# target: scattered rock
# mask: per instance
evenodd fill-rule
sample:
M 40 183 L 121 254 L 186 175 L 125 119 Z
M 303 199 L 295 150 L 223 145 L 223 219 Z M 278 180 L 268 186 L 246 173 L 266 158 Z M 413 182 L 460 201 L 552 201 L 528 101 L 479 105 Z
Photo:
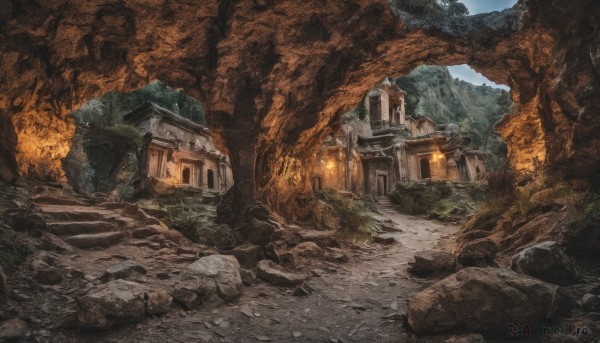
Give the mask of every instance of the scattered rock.
M 147 272 L 145 268 L 140 265 L 135 261 L 127 260 L 109 268 L 108 268 L 100 278 L 101 281 L 105 283 L 111 281 L 119 279 L 126 279 L 135 274 L 146 274 Z
M 468 243 L 463 246 L 458 255 L 458 261 L 461 265 L 466 267 L 470 266 L 479 267 L 494 266 L 495 264 L 494 259 L 497 252 L 497 245 L 492 240 L 485 238 L 481 238 Z
M 258 262 L 257 267 L 258 269 L 257 276 L 262 279 L 273 284 L 283 286 L 293 286 L 301 284 L 305 279 L 302 275 L 294 273 L 286 272 L 278 265 L 272 261 L 268 260 L 263 260 Z
M 302 284 L 296 287 L 293 293 L 294 296 L 304 296 L 312 294 L 314 291 L 314 290 L 307 282 L 303 282 Z
M 7 294 L 9 289 L 8 287 L 8 283 L 7 281 L 8 279 L 1 265 L 0 267 L 0 294 Z
M 394 312 L 396 313 L 392 313 L 382 316 L 382 319 L 388 320 L 403 321 L 406 319 L 406 314 L 398 313 Z
M 235 248 L 231 250 L 222 252 L 223 254 L 227 255 L 231 255 L 235 256 L 240 264 L 244 268 L 251 268 L 255 267 L 257 262 L 261 260 L 265 259 L 265 256 L 263 247 L 253 244 L 245 244 Z
M 308 263 L 308 259 L 323 259 L 326 253 L 325 250 L 321 249 L 316 243 L 312 242 L 302 242 L 289 251 L 285 253 L 281 254 L 280 259 L 285 263 L 289 263 L 295 266 L 300 266 Z
M 188 290 L 184 288 L 176 288 L 172 293 L 174 300 L 184 308 L 190 310 L 201 304 L 201 299 L 195 291 Z
M 34 278 L 38 283 L 46 285 L 53 285 L 62 282 L 62 275 L 60 269 L 56 267 L 48 267 L 44 268 L 37 269 L 34 275 Z
M 226 255 L 209 255 L 201 258 L 188 266 L 186 271 L 181 274 L 175 288 L 174 296 L 177 301 L 185 304 L 184 306 L 188 308 L 193 308 L 197 302 L 198 297 L 205 306 L 216 306 L 221 304 L 238 298 L 241 294 L 243 286 L 239 270 L 240 266 L 238 261 L 234 256 Z M 196 298 L 190 293 L 194 293 L 198 296 Z
M 141 321 L 144 317 L 146 312 L 154 314 L 165 313 L 169 309 L 171 302 L 171 298 L 164 290 L 157 291 L 149 289 L 142 285 L 129 281 L 119 279 L 111 282 L 94 287 L 84 296 L 77 298 L 77 316 L 79 325 L 84 328 L 97 329 L 106 329 L 126 323 L 133 323 Z M 152 299 L 150 304 L 146 304 L 145 299 Z
M 346 263 L 349 262 L 349 258 L 347 254 L 342 249 L 330 247 L 326 249 L 330 252 L 327 257 L 328 262 L 329 261 Z
M 19 339 L 26 335 L 28 328 L 27 323 L 22 320 L 18 319 L 11 319 L 0 323 L 0 342 L 15 340 Z
M 458 327 L 469 330 L 493 332 L 507 334 L 507 329 L 511 323 L 541 323 L 556 311 L 555 297 L 557 286 L 539 280 L 532 277 L 516 273 L 510 270 L 491 268 L 466 268 L 438 282 L 413 296 L 409 301 L 408 312 L 408 323 L 416 334 L 433 334 L 448 331 Z
M 419 252 L 414 255 L 415 263 L 409 263 L 409 271 L 412 273 L 423 276 L 428 275 L 454 272 L 456 267 L 455 256 L 449 252 L 434 250 L 428 250 Z
M 527 248 L 512 258 L 512 269 L 517 272 L 535 277 L 548 282 L 560 285 L 569 285 L 577 282 L 581 280 L 581 276 L 572 260 L 559 248 L 556 242 L 552 241 L 546 241 Z
M 157 274 L 156 272 L 156 277 L 161 280 L 165 280 L 170 278 L 170 276 L 168 272 L 158 272 Z
M 600 312 L 600 297 L 596 295 L 589 294 L 585 294 L 582 299 L 582 307 L 586 310 L 592 312 Z
M 486 343 L 486 342 L 483 336 L 479 334 L 466 334 L 468 335 L 453 336 L 449 338 L 444 342 L 448 343 Z
M 373 237 L 373 242 L 386 245 L 389 245 L 397 243 L 397 242 L 394 237 L 386 237 L 380 236 L 377 236 Z
M 300 332 L 295 331 L 292 333 L 293 337 L 297 338 L 302 336 L 302 333 Z
M 253 270 L 247 269 L 240 269 L 240 274 L 242 281 L 244 285 L 251 285 L 255 283 L 256 281 L 256 274 Z

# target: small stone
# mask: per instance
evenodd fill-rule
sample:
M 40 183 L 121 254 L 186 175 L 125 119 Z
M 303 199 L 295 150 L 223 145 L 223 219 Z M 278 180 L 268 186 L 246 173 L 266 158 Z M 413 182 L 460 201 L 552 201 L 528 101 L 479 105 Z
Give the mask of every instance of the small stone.
M 397 310 L 398 308 L 398 303 L 395 301 L 391 303 L 390 308 L 393 310 Z
M 257 336 L 255 337 L 257 341 L 271 341 L 271 339 L 269 337 L 265 336 Z
M 53 285 L 58 283 L 62 281 L 62 277 L 61 273 L 59 269 L 55 267 L 49 267 L 44 269 L 38 269 L 34 275 L 34 279 L 39 283 L 45 285 Z
M 403 321 L 406 317 L 406 315 L 405 314 L 395 313 L 392 313 L 382 316 L 382 319 L 389 320 Z
M 321 277 L 325 272 L 324 270 L 320 269 L 315 269 L 311 270 L 311 272 L 312 276 L 319 277 Z
M 385 245 L 390 245 L 396 243 L 398 243 L 397 242 L 394 237 L 388 237 L 377 236 L 373 237 L 373 242 Z
M 258 262 L 257 266 L 258 268 L 258 277 L 268 282 L 272 283 L 276 285 L 285 286 L 293 286 L 301 284 L 305 279 L 302 275 L 294 273 L 287 272 L 283 270 L 280 266 L 269 260 L 263 260 Z
M 239 271 L 242 281 L 244 285 L 251 285 L 255 283 L 256 283 L 256 274 L 254 271 L 247 269 L 240 269 Z
M 250 308 L 246 306 L 245 306 L 240 309 L 242 313 L 243 314 L 248 317 L 254 317 L 254 314 Z
M 302 335 L 302 333 L 297 331 L 296 331 L 294 332 L 293 333 L 293 337 L 298 338 L 296 337 L 301 337 Z
M 134 261 L 128 260 L 118 264 L 107 269 L 101 277 L 102 282 L 106 282 L 115 280 L 120 279 L 126 279 L 132 275 L 137 273 L 142 274 L 146 274 L 147 272 L 145 268 L 140 265 Z
M 304 296 L 312 294 L 314 291 L 314 289 L 307 283 L 305 282 L 301 285 L 296 287 L 293 293 L 294 296 Z
M 165 280 L 170 278 L 170 277 L 169 273 L 165 272 L 159 272 L 155 274 L 158 279 Z

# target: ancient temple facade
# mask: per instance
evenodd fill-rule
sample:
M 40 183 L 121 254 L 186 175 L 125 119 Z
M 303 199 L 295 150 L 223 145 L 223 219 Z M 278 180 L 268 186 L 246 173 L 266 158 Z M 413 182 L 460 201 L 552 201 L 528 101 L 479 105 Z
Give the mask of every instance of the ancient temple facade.
M 459 135 L 459 127 L 455 124 L 438 124 L 430 118 L 409 116 L 405 115 L 405 99 L 406 93 L 395 85 L 392 80 L 386 79 L 368 93 L 364 100 L 368 118 L 344 124 L 340 133 L 327 139 L 321 147 L 316 157 L 316 163 L 312 169 L 311 178 L 313 189 L 332 188 L 362 194 L 386 195 L 392 190 L 395 183 L 428 179 L 467 182 L 480 178 L 485 170 L 483 155 L 478 150 L 468 148 L 469 138 Z
M 228 157 L 217 150 L 214 146 L 210 131 L 206 127 L 178 115 L 151 102 L 146 102 L 124 116 L 124 121 L 137 128 L 144 133 L 144 141 L 139 160 L 138 173 L 143 188 L 153 183 L 144 180 L 152 180 L 174 186 L 200 188 L 208 192 L 223 192 L 233 185 L 233 180 L 230 163 Z

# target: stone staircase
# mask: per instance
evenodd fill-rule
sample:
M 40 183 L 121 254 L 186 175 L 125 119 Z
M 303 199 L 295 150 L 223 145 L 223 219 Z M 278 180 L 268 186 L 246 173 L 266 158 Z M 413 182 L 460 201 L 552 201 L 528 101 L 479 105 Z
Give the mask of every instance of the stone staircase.
M 397 211 L 395 208 L 395 206 L 387 196 L 377 196 L 376 195 L 375 200 L 378 205 L 377 207 L 380 212 L 385 213 L 397 213 Z

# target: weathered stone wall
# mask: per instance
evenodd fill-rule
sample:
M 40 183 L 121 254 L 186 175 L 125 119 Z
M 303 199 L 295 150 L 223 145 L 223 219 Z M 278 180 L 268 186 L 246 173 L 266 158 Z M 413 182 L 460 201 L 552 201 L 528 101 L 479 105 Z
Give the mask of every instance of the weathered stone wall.
M 599 19 L 600 6 L 596 0 L 559 0 L 550 5 L 544 0 L 528 0 L 525 8 L 461 18 L 428 20 L 400 12 L 393 13 L 387 0 L 351 0 L 340 2 L 304 1 L 228 1 L 176 2 L 164 0 L 121 1 L 95 0 L 76 2 L 61 0 L 20 1 L 2 1 L 0 26 L 3 42 L 0 46 L 0 107 L 13 123 L 18 140 L 17 146 L 2 143 L 18 161 L 20 173 L 57 177 L 63 176 L 60 160 L 68 153 L 75 127 L 66 115 L 88 100 L 112 89 L 131 90 L 157 78 L 174 87 L 180 87 L 206 104 L 209 125 L 219 136 L 218 149 L 229 152 L 233 166 L 236 211 L 259 197 L 276 207 L 293 211 L 293 207 L 274 204 L 292 204 L 298 191 L 309 189 L 309 167 L 322 140 L 336 128 L 340 114 L 357 104 L 372 86 L 384 76 L 403 76 L 420 64 L 450 65 L 467 63 L 494 81 L 511 85 L 518 112 L 503 121 L 500 130 L 509 147 L 510 160 L 520 169 L 534 169 L 538 160 L 571 177 L 591 177 L 600 171 L 600 139 L 597 134 L 600 124 L 600 39 L 594 30 Z

